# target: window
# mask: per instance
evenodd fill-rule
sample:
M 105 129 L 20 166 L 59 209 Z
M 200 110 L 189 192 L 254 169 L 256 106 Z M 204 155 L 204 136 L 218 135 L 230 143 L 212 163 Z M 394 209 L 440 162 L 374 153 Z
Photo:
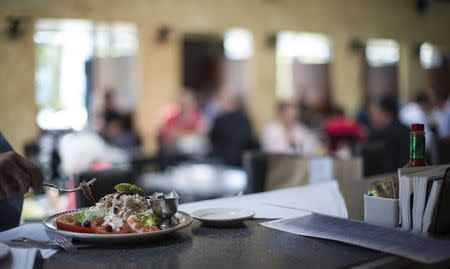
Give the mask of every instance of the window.
M 420 61 L 423 68 L 428 69 L 437 68 L 441 66 L 443 61 L 443 57 L 442 54 L 437 47 L 429 43 L 423 43 L 420 47 Z
M 225 32 L 224 43 L 225 55 L 227 59 L 234 60 L 246 60 L 250 58 L 253 54 L 253 38 L 251 32 L 245 29 L 239 28 L 235 28 L 229 30 Z
M 241 96 L 247 96 L 250 88 L 249 71 L 248 63 L 253 54 L 253 38 L 252 34 L 249 30 L 242 28 L 233 28 L 225 32 L 223 45 L 224 47 L 224 52 L 225 56 L 223 70 L 223 79 L 222 83 L 231 91 Z
M 332 59 L 332 46 L 331 42 L 327 36 L 321 34 L 309 33 L 283 32 L 277 35 L 276 58 L 277 72 L 276 76 L 277 86 L 277 96 L 281 99 L 291 98 L 295 90 L 294 82 L 295 78 L 294 71 L 294 63 L 297 63 L 303 66 L 316 66 L 330 63 Z
M 396 64 L 399 60 L 399 47 L 396 41 L 387 39 L 372 39 L 367 42 L 365 53 L 367 61 L 370 66 L 384 66 Z
M 97 23 L 86 20 L 66 20 L 44 19 L 36 22 L 34 38 L 36 57 L 36 71 L 35 75 L 36 87 L 36 99 L 38 107 L 37 122 L 40 128 L 48 130 L 57 129 L 68 129 L 81 130 L 86 126 L 88 115 L 87 110 L 88 96 L 87 91 L 88 83 L 86 69 L 87 62 L 97 56 L 116 56 L 131 55 L 135 53 L 137 49 L 136 26 L 126 23 Z
M 365 100 L 370 100 L 373 98 L 377 98 L 381 96 L 391 96 L 395 98 L 398 96 L 398 72 L 399 50 L 399 45 L 395 40 L 385 39 L 369 39 L 366 44 L 365 54 L 364 77 L 364 90 Z

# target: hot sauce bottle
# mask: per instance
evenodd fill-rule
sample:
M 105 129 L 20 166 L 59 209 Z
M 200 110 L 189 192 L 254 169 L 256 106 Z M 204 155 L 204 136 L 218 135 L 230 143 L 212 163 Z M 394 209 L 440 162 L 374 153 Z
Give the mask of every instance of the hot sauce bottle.
M 409 162 L 403 167 L 411 167 L 426 166 L 428 165 L 425 160 L 425 139 L 424 124 L 415 123 L 411 125 L 410 139 L 409 154 Z

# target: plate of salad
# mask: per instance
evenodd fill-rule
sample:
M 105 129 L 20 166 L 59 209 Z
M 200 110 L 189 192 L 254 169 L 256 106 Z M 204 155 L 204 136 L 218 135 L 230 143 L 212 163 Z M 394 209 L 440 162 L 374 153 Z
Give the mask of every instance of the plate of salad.
M 65 236 L 79 239 L 85 241 L 111 243 L 133 242 L 158 238 L 186 227 L 192 223 L 193 219 L 191 215 L 181 211 L 177 211 L 174 215 L 170 217 L 171 226 L 161 226 L 160 224 L 168 219 L 163 220 L 154 213 L 150 205 L 149 199 L 141 188 L 128 183 L 122 183 L 115 186 L 116 193 L 108 194 L 100 199 L 94 206 L 58 213 L 47 217 L 43 222 L 44 226 L 49 230 Z

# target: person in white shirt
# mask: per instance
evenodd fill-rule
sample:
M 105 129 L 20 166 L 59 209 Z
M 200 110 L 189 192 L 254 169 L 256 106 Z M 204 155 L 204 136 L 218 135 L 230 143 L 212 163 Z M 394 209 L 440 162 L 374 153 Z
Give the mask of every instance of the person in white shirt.
M 305 125 L 298 123 L 298 115 L 299 113 L 298 108 L 295 104 L 287 102 L 281 102 L 278 107 L 278 118 L 274 121 L 269 123 L 264 129 L 262 134 L 261 143 L 262 151 L 268 153 L 304 155 L 311 155 L 315 150 L 318 143 L 315 135 Z
M 399 118 L 401 122 L 408 127 L 415 123 L 420 123 L 424 124 L 425 128 L 426 138 L 426 142 L 427 150 L 430 151 L 432 150 L 432 143 L 434 143 L 434 138 L 433 133 L 430 128 L 430 120 L 431 114 L 433 107 L 432 102 L 428 95 L 424 92 L 420 92 L 414 99 L 414 101 L 407 104 L 400 110 L 399 114 Z
M 441 90 L 436 94 L 438 99 L 439 99 L 437 107 L 438 110 L 440 115 L 437 122 L 438 126 L 438 134 L 440 139 L 450 139 L 450 104 L 449 93 Z
M 429 114 L 433 107 L 430 99 L 427 94 L 423 93 L 419 93 L 414 99 L 413 101 L 407 104 L 400 110 L 399 117 L 401 122 L 407 126 L 409 126 L 414 123 L 423 123 L 427 129 L 429 126 Z

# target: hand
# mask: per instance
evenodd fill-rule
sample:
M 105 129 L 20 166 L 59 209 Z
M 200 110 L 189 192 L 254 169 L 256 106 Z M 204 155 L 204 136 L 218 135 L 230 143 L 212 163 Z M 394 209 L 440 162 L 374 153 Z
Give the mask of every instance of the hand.
M 26 193 L 31 185 L 34 191 L 40 191 L 42 187 L 42 178 L 39 169 L 34 164 L 20 156 L 20 155 L 13 151 L 2 153 L 0 153 L 0 199 L 8 198 L 20 193 Z

